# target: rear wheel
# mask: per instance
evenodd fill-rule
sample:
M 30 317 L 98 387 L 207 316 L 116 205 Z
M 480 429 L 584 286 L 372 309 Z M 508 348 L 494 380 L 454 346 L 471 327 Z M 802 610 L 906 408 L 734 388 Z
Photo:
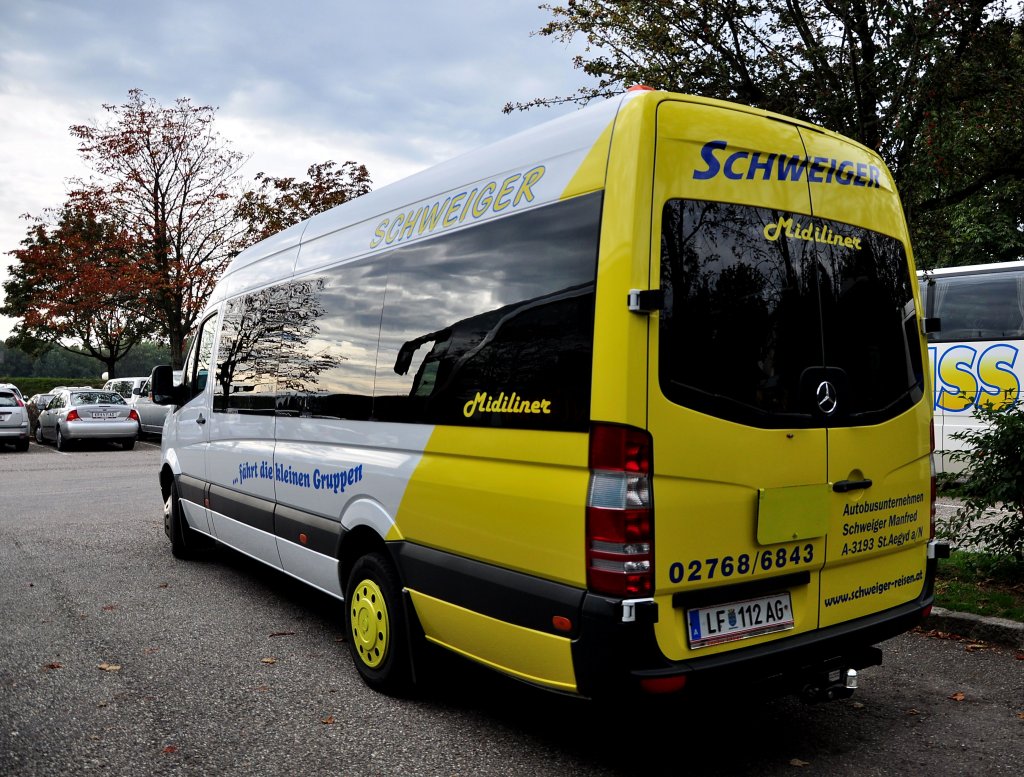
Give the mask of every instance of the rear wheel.
M 123 440 L 122 442 L 122 446 L 124 450 L 128 451 L 132 450 L 135 446 L 136 442 L 136 438 L 132 438 Z
M 70 442 L 63 435 L 58 424 L 56 431 L 56 448 L 60 451 L 68 451 L 70 448 Z
M 37 425 L 35 431 L 35 438 L 38 444 L 44 444 L 44 440 L 42 432 L 41 425 Z
M 22 452 L 26 452 L 29 447 L 29 441 L 27 438 L 24 440 L 20 440 L 17 442 L 15 447 L 17 451 Z
M 350 651 L 357 669 L 366 684 L 378 691 L 391 694 L 405 693 L 411 689 L 412 680 L 406 622 L 397 574 L 388 559 L 380 553 L 370 553 L 358 559 L 350 572 L 346 593 L 348 640 Z

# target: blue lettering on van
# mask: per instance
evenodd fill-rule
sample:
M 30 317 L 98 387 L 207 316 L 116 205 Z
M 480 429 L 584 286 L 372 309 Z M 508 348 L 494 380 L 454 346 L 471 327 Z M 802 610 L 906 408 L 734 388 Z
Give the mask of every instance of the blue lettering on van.
M 233 485 L 240 485 L 248 480 L 255 479 L 271 480 L 282 484 L 317 490 L 331 491 L 336 494 L 345 492 L 346 488 L 361 481 L 363 477 L 363 464 L 344 469 L 330 470 L 313 469 L 312 473 L 279 463 L 275 465 L 267 460 L 256 462 L 243 462 L 238 465 L 238 477 L 233 480 Z
M 882 168 L 866 161 L 840 160 L 821 156 L 812 157 L 774 152 L 742 150 L 731 150 L 726 140 L 713 140 L 704 144 L 699 153 L 704 166 L 693 170 L 693 180 L 711 180 L 721 175 L 730 180 L 790 181 L 798 182 L 804 179 L 811 183 L 831 184 L 877 188 L 881 187 Z

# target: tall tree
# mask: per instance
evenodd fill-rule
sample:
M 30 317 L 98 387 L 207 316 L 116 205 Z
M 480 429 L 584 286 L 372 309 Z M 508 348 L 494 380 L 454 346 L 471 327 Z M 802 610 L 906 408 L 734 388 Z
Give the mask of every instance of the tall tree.
M 193 105 L 188 98 L 178 98 L 171 107 L 164 107 L 138 89 L 132 89 L 123 105 L 103 105 L 107 121 L 71 126 L 70 133 L 79 140 L 78 152 L 100 178 L 95 184 L 106 192 L 117 220 L 138 238 L 145 248 L 140 252 L 139 265 L 151 278 L 148 314 L 156 325 L 158 334 L 170 343 L 172 365 L 181 366 L 186 337 L 195 324 L 214 285 L 233 254 L 241 228 L 233 212 L 239 192 L 238 171 L 245 158 L 214 130 L 215 108 Z
M 62 209 L 49 213 L 52 224 L 38 218 L 30 226 L 21 248 L 11 252 L 17 261 L 4 285 L 6 301 L 0 313 L 20 319 L 7 343 L 37 355 L 55 346 L 78 353 L 83 351 L 104 363 L 110 376 L 116 375 L 116 365 L 154 329 L 145 313 L 149 277 L 138 261 L 140 247 L 134 236 L 110 216 L 109 204 L 99 191 L 74 191 Z
M 260 172 L 254 178 L 259 187 L 245 193 L 238 202 L 236 214 L 247 226 L 242 240 L 244 245 L 255 243 L 328 208 L 341 204 L 370 191 L 371 179 L 365 166 L 349 161 L 338 167 L 334 161 L 311 165 L 307 170 L 308 180 L 298 181 L 292 177 L 275 178 Z
M 1019 254 L 1024 238 L 1020 204 L 1024 168 L 1019 151 L 1024 145 L 1024 120 L 1019 109 L 1024 92 L 1024 62 L 1019 4 L 998 0 L 897 0 L 875 3 L 858 0 L 567 0 L 565 5 L 542 5 L 554 18 L 538 32 L 565 42 L 581 35 L 587 47 L 573 63 L 597 81 L 572 95 L 540 98 L 506 106 L 505 111 L 606 97 L 639 82 L 659 88 L 737 101 L 805 119 L 847 135 L 878 151 L 891 169 L 904 198 L 915 241 L 927 247 L 922 264 L 992 260 L 994 256 L 960 251 L 958 232 L 952 244 L 931 239 L 935 225 L 974 223 L 972 214 L 1005 214 L 971 244 L 975 251 L 997 251 L 1000 258 Z

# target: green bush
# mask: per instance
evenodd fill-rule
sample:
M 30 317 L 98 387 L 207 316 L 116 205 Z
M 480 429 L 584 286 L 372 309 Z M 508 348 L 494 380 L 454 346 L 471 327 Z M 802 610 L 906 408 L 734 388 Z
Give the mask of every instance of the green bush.
M 965 465 L 955 481 L 947 481 L 944 485 L 951 493 L 962 501 L 962 505 L 943 530 L 943 535 L 961 546 L 1020 561 L 1024 560 L 1024 407 L 1018 402 L 1007 408 L 996 408 L 991 405 L 981 406 L 976 411 L 983 424 L 977 428 L 955 433 L 952 438 L 966 442 L 966 449 L 950 453 L 950 459 Z

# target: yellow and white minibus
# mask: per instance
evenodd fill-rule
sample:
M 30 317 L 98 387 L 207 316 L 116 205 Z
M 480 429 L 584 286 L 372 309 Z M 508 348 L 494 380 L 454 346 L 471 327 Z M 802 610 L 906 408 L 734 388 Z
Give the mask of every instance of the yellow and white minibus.
M 889 171 L 874 152 L 820 127 L 734 104 L 640 88 L 445 163 L 313 217 L 241 253 L 225 272 L 196 331 L 178 385 L 167 367 L 153 371 L 154 399 L 176 407 L 164 425 L 160 482 L 173 552 L 188 557 L 210 541 L 229 546 L 337 598 L 355 665 L 368 685 L 389 692 L 408 687 L 427 642 L 542 688 L 594 698 L 623 693 L 724 692 L 736 682 L 803 692 L 811 699 L 849 695 L 860 669 L 880 662 L 878 643 L 918 624 L 932 603 L 934 562 L 931 389 L 918 289 L 903 211 Z
M 937 321 L 936 331 L 928 333 L 928 346 L 932 375 L 936 437 L 936 464 L 939 471 L 953 473 L 961 471 L 963 464 L 950 458 L 950 454 L 964 450 L 968 442 L 960 436 L 982 425 L 974 410 L 980 405 L 1007 408 L 1019 402 L 1024 370 L 1024 357 L 1020 356 L 1024 341 L 1024 260 L 937 269 L 918 273 L 926 317 Z

